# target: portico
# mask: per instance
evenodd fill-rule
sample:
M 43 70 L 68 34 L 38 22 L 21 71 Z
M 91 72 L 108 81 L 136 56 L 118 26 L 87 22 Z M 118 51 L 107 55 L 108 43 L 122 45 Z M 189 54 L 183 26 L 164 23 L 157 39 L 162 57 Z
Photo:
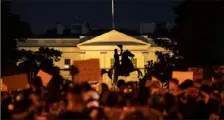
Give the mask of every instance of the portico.
M 48 47 L 53 48 L 57 50 L 59 50 L 63 53 L 60 61 L 54 64 L 63 69 L 63 68 L 71 64 L 73 60 L 83 60 L 87 59 L 96 58 L 100 60 L 100 68 L 103 69 L 110 69 L 114 62 L 113 57 L 114 53 L 114 49 L 119 49 L 116 45 L 122 44 L 124 50 L 128 50 L 132 52 L 135 56 L 132 60 L 133 64 L 136 68 L 143 69 L 147 61 L 151 60 L 156 61 L 157 57 L 155 54 L 156 51 L 163 51 L 166 49 L 156 46 L 152 39 L 144 36 L 129 36 L 125 34 L 115 30 L 111 30 L 111 31 L 105 33 L 101 35 L 92 37 L 89 40 L 87 36 L 83 36 L 79 38 L 30 38 L 24 43 L 19 43 L 17 48 L 22 49 L 36 51 L 40 47 Z M 67 78 L 70 79 L 68 72 L 64 71 L 63 70 L 62 75 Z

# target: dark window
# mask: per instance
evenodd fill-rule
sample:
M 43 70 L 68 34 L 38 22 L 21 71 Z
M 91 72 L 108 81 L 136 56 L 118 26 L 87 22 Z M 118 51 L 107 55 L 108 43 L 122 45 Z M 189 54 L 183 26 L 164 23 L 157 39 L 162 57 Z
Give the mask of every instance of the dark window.
M 65 65 L 70 65 L 70 61 L 72 60 L 69 59 L 65 59 Z

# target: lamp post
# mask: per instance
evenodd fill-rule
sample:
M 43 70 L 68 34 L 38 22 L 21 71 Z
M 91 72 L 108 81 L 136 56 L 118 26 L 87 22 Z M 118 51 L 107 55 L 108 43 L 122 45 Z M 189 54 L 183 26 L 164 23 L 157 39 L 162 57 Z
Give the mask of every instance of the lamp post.
M 112 29 L 114 30 L 115 29 L 115 25 L 114 12 L 114 0 L 112 0 Z

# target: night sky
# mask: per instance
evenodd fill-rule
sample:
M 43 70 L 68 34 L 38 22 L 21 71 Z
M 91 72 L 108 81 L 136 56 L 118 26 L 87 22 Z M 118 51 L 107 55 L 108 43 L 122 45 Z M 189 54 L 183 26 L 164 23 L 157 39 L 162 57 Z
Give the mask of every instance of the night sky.
M 32 31 L 36 34 L 40 34 L 44 33 L 47 29 L 51 29 L 56 27 L 56 23 L 60 23 L 68 27 L 72 24 L 76 23 L 78 21 L 84 21 L 90 23 L 90 27 L 106 29 L 111 28 L 111 0 L 17 0 L 13 3 L 12 12 L 20 15 L 22 20 L 27 22 L 31 25 Z M 173 22 L 175 17 L 171 7 L 177 6 L 180 2 L 180 0 L 176 1 L 170 0 L 115 0 L 115 20 L 116 28 L 137 29 L 140 23 L 157 22 Z

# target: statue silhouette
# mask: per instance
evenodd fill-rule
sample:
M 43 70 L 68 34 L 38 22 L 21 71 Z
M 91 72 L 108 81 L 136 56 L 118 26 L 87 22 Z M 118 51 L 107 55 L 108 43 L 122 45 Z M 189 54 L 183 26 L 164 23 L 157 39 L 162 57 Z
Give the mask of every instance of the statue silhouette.
M 120 54 L 119 56 L 118 51 L 116 48 L 114 51 L 114 63 L 113 68 L 114 66 L 116 70 L 117 67 L 120 67 L 120 62 L 119 58 Z
M 136 71 L 138 72 L 138 77 L 142 76 L 142 72 L 139 69 L 135 68 L 134 67 L 130 59 L 128 58 L 131 57 L 133 58 L 135 55 L 131 53 L 131 52 L 127 50 L 123 52 L 123 47 L 122 45 L 118 45 L 118 47 L 119 47 L 121 51 L 120 55 L 118 54 L 118 50 L 116 48 L 114 51 L 114 63 L 113 68 L 111 68 L 108 72 L 108 76 L 112 79 L 114 80 L 112 81 L 116 83 L 118 79 L 118 76 L 126 76 L 126 77 L 130 75 L 131 72 Z M 122 57 L 120 61 L 119 56 L 122 56 Z
M 114 65 L 113 66 L 114 74 L 113 78 L 114 76 L 113 82 L 116 82 L 118 78 L 118 76 L 120 72 L 121 66 L 120 62 L 120 58 L 118 57 L 122 56 L 122 47 L 119 48 L 121 48 L 121 52 L 119 56 L 118 51 L 116 48 L 114 51 Z M 112 80 L 112 75 L 111 78 Z
M 126 50 L 122 55 L 121 66 L 123 71 L 124 72 L 120 74 L 123 76 L 129 76 L 130 72 L 132 72 L 134 69 L 134 67 L 131 60 L 130 61 L 129 57 L 133 58 L 134 57 L 134 53 L 133 55 L 130 51 Z

